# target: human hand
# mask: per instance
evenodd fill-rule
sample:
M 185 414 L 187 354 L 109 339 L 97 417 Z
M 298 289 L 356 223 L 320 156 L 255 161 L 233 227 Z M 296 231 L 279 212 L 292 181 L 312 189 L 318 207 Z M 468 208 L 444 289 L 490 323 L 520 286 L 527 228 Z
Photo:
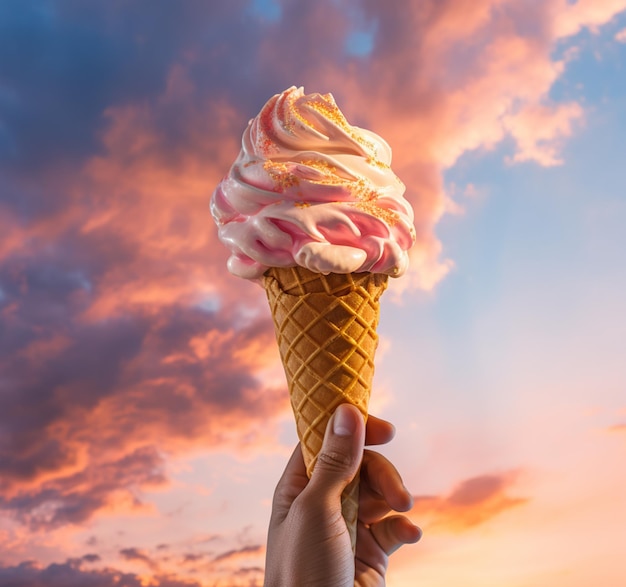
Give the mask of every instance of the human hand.
M 266 561 L 265 587 L 384 587 L 389 556 L 403 544 L 418 542 L 422 531 L 402 515 L 385 516 L 391 511 L 404 512 L 412 507 L 412 499 L 395 467 L 384 457 L 378 453 L 364 449 L 364 445 L 386 444 L 394 435 L 393 425 L 370 415 L 366 427 L 359 411 L 351 405 L 340 405 L 329 422 L 321 451 L 311 479 L 307 477 L 300 444 L 296 448 L 276 488 L 269 528 Z M 358 472 L 360 464 L 361 474 L 356 552 L 353 556 L 349 533 L 341 513 L 341 493 Z

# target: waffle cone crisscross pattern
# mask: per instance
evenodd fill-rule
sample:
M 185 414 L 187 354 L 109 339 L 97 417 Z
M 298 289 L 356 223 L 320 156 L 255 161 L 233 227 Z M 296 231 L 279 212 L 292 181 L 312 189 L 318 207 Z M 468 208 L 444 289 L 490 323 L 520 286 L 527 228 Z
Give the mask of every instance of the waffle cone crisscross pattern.
M 339 404 L 350 403 L 358 407 L 366 419 L 374 371 L 374 357 L 378 341 L 379 300 L 387 285 L 387 275 L 365 273 L 321 275 L 300 267 L 270 268 L 265 275 L 265 287 L 274 321 L 279 348 L 288 383 L 291 401 L 308 475 L 312 473 L 321 446 L 328 421 Z M 342 507 L 354 548 L 358 510 L 358 476 L 342 495 Z

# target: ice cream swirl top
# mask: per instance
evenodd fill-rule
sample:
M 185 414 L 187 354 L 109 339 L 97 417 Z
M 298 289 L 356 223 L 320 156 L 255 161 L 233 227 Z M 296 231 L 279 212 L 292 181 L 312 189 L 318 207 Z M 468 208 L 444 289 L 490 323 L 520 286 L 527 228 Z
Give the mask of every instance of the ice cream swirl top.
M 269 267 L 301 266 L 318 273 L 372 272 L 398 276 L 404 273 L 408 264 L 408 250 L 414 243 L 413 211 L 404 196 L 405 186 L 390 168 L 392 150 L 383 139 L 372 132 L 350 125 L 336 104 L 331 94 L 304 94 L 303 89 L 292 87 L 270 99 L 255 118 L 250 121 L 243 135 L 241 152 L 227 175 L 216 188 L 211 201 L 211 212 L 218 226 L 219 239 L 232 251 L 227 266 L 231 273 L 247 279 L 259 279 Z

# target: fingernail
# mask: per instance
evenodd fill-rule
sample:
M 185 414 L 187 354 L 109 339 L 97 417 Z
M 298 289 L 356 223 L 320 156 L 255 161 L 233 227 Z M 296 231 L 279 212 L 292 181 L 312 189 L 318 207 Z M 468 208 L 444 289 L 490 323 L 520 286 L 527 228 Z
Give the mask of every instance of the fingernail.
M 356 423 L 354 410 L 350 408 L 347 404 L 341 404 L 336 410 L 333 417 L 333 433 L 338 436 L 349 436 L 355 433 L 357 423 Z

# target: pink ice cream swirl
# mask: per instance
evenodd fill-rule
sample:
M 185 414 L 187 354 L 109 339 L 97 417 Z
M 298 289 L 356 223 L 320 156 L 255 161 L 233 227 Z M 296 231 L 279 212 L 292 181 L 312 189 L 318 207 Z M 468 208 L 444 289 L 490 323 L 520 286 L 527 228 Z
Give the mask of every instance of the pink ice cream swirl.
M 302 88 L 292 87 L 268 101 L 257 117 L 251 120 L 243 135 L 241 152 L 227 175 L 216 188 L 211 201 L 211 212 L 218 226 L 218 237 L 231 251 L 227 269 L 233 274 L 248 279 L 259 279 L 269 267 L 302 266 L 322 274 L 362 272 L 384 273 L 396 277 L 404 273 L 408 264 L 408 249 L 416 242 L 412 208 L 403 195 L 406 188 L 391 169 L 391 149 L 384 140 L 372 132 L 350 125 L 338 108 L 331 94 L 304 94 Z

